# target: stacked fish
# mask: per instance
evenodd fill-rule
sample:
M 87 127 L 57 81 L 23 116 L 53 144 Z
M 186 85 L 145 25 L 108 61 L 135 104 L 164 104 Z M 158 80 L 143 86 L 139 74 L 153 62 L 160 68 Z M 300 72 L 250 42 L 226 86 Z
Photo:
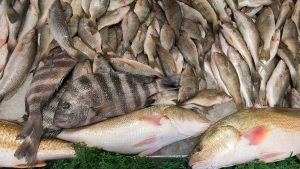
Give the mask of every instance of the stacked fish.
M 44 0 L 0 0 L 0 99 L 8 100 L 13 96 L 28 76 L 34 76 L 25 98 L 27 116 L 23 128 L 7 122 L 0 122 L 1 126 L 14 129 L 8 134 L 21 140 L 8 147 L 8 143 L 3 143 L 0 156 L 10 153 L 10 163 L 0 165 L 7 167 L 41 166 L 40 160 L 54 159 L 53 154 L 43 154 L 45 150 L 52 151 L 53 147 L 42 148 L 46 137 L 54 137 L 73 142 L 84 142 L 89 146 L 96 146 L 105 150 L 129 154 L 150 155 L 168 144 L 191 137 L 200 136 L 212 123 L 201 114 L 213 106 L 233 100 L 239 112 L 219 121 L 205 132 L 191 157 L 190 164 L 193 168 L 223 167 L 259 159 L 269 162 L 281 160 L 291 155 L 300 153 L 299 142 L 300 116 L 297 109 L 287 109 L 287 107 L 300 108 L 300 64 L 299 60 L 300 32 L 300 0 L 162 0 Z M 66 151 L 60 152 L 58 158 L 74 156 L 73 149 L 66 143 L 61 143 Z M 282 139 L 275 141 L 279 134 L 284 135 Z M 244 156 L 239 156 L 242 151 Z

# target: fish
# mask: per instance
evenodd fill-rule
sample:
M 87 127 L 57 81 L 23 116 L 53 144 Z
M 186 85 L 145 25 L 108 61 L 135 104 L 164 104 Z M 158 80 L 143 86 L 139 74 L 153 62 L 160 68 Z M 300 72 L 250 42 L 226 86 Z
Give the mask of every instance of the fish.
M 166 49 L 159 43 L 157 43 L 157 50 L 159 61 L 161 65 L 161 67 L 164 73 L 167 77 L 170 77 L 176 75 L 177 72 L 176 67 L 177 69 L 176 64 L 174 58 L 172 56 L 171 52 Z
M 276 29 L 282 28 L 281 27 L 285 22 L 286 19 L 291 17 L 294 7 L 295 4 L 294 4 L 293 0 L 284 0 L 281 6 L 280 13 L 276 22 L 276 27 L 275 25 Z
M 36 31 L 32 30 L 26 34 L 18 44 L 10 56 L 3 73 L 3 76 L 0 82 L 0 100 L 1 100 L 6 96 L 10 94 L 8 93 L 16 92 L 17 88 L 23 83 L 28 74 L 30 70 L 35 57 L 37 42 L 37 36 Z
M 73 16 L 78 17 L 83 15 L 83 12 L 81 0 L 72 0 L 71 4 L 70 2 L 73 12 L 72 11 L 73 15 Z
M 178 91 L 176 90 L 170 90 L 162 92 L 156 94 L 153 96 L 150 97 L 153 98 L 155 101 L 150 105 L 176 105 L 178 101 L 177 102 L 178 95 Z
M 2 136 L 1 138 L 0 151 L 0 167 L 16 168 L 20 168 L 41 167 L 46 165 L 45 160 L 53 160 L 73 158 L 75 157 L 75 151 L 71 143 L 57 139 L 46 139 L 41 142 L 39 150 L 37 154 L 37 162 L 33 164 L 28 164 L 23 160 L 19 160 L 14 157 L 14 152 L 17 147 L 22 143 L 22 140 L 16 140 L 15 138 L 18 133 L 21 129 L 21 126 L 17 124 L 1 120 L 0 123 L 0 132 Z
M 229 47 L 227 52 L 229 53 L 227 55 L 230 61 L 233 65 L 234 66 L 238 76 L 240 84 L 240 89 L 243 100 L 244 99 L 246 107 L 249 108 L 253 106 L 252 88 L 252 84 L 250 72 L 249 68 L 246 62 L 245 62 L 237 51 L 231 47 Z
M 143 23 L 146 19 L 150 12 L 150 5 L 148 1 L 149 0 L 137 0 L 134 7 L 134 13 L 138 16 L 140 23 Z
M 20 133 L 18 134 L 17 138 L 25 138 L 21 145 L 18 148 L 15 153 L 15 157 L 19 159 L 25 158 L 28 163 L 31 164 L 35 162 L 38 149 L 43 131 L 42 116 L 42 108 L 47 104 L 51 97 L 52 97 L 63 80 L 76 64 L 76 61 L 73 59 L 64 51 L 59 47 L 58 47 L 51 50 L 47 59 L 44 65 L 37 68 L 32 80 L 30 87 L 27 92 L 25 98 L 26 111 L 29 115 L 24 127 Z
M 140 156 L 146 156 L 152 154 L 161 148 L 174 142 L 188 138 L 197 136 L 207 129 L 210 123 L 204 116 L 176 106 L 154 106 L 133 112 L 129 114 L 104 121 L 103 122 L 77 129 L 66 129 L 56 137 L 73 142 L 84 142 L 89 146 L 98 147 L 104 150 L 126 154 L 137 154 Z M 101 139 L 97 139 L 99 135 L 101 135 Z M 118 138 L 122 137 L 122 139 Z
M 244 7 L 255 7 L 270 5 L 272 2 L 272 0 L 238 0 L 238 8 L 240 9 Z
M 300 35 L 300 1 L 298 0 L 296 1 L 298 2 L 296 2 L 294 10 L 291 17 L 292 20 L 295 24 L 297 28 L 298 35 Z
M 170 52 L 171 52 L 171 54 L 174 60 L 175 60 L 176 68 L 177 72 L 175 73 L 180 74 L 181 74 L 182 70 L 183 70 L 184 62 L 184 58 L 180 51 L 179 51 L 177 47 L 173 47 Z
M 67 51 L 67 52 L 71 57 L 76 58 L 79 54 L 79 52 L 74 48 L 72 40 L 70 36 L 69 31 L 67 25 L 65 21 L 66 20 L 65 16 L 63 12 L 62 6 L 59 0 L 55 0 L 50 9 L 50 11 L 48 17 L 48 22 L 51 33 L 53 37 L 62 48 Z
M 238 8 L 238 0 L 226 0 L 226 2 L 228 6 L 231 10 L 232 11 L 239 9 Z
M 187 33 L 189 37 L 197 40 L 201 42 L 204 41 L 204 40 L 201 35 L 201 32 L 198 25 L 192 21 L 187 19 L 184 19 L 182 23 L 181 28 L 183 31 L 187 32 Z
M 84 75 L 76 79 L 64 93 L 58 105 L 53 122 L 57 127 L 66 128 L 75 128 L 92 124 L 116 116 L 123 115 L 142 108 L 153 101 L 152 99 L 148 100 L 149 96 L 159 92 L 167 90 L 178 84 L 178 76 L 171 77 L 167 79 L 163 79 L 155 77 L 109 72 L 111 73 L 96 73 Z
M 213 31 L 215 32 L 219 29 L 218 22 L 218 18 L 216 13 L 212 7 L 207 0 L 196 0 L 192 1 L 192 7 L 201 13 L 205 19 L 206 19 L 208 23 L 212 24 Z
M 90 15 L 89 11 L 90 5 L 92 0 L 81 0 L 81 5 L 82 9 L 87 16 L 90 17 Z
M 108 11 L 112 11 L 117 10 L 125 6 L 127 6 L 131 4 L 131 3 L 135 1 L 133 0 L 124 0 L 120 1 L 110 1 L 108 9 Z
M 70 19 L 73 15 L 72 11 L 73 13 L 72 7 L 69 2 L 62 2 L 62 7 L 65 17 L 66 20 L 64 21 L 69 22 L 70 20 Z
M 81 38 L 80 38 L 76 36 L 77 37 L 73 37 L 74 47 L 78 50 L 88 58 L 91 60 L 93 60 L 93 58 L 98 56 L 98 54 L 86 44 L 83 42 L 82 42 Z
M 67 27 L 68 26 L 70 38 L 71 36 L 72 38 L 76 35 L 78 31 L 78 27 L 80 19 L 79 16 L 72 14 L 74 15 L 70 18 L 70 22 L 69 20 Z
M 178 91 L 178 100 L 179 102 L 183 102 L 191 98 L 196 95 L 196 94 L 199 90 L 199 81 L 189 65 L 185 65 L 185 69 L 183 71 L 181 75 L 180 82 L 180 87 Z
M 142 53 L 141 53 L 137 55 L 136 58 L 137 61 L 146 65 L 148 65 L 149 64 L 148 59 L 146 55 Z
M 294 88 L 293 87 L 289 93 L 288 99 L 289 103 L 289 106 L 292 108 L 300 108 L 300 95 L 298 91 Z
M 51 8 L 55 1 L 56 0 L 50 0 L 46 1 L 38 1 L 38 3 L 40 11 L 40 15 L 39 19 L 37 23 L 37 26 L 38 28 L 43 26 L 46 22 Z
M 111 13 L 100 18 L 98 22 L 97 23 L 98 27 L 97 25 L 99 31 L 105 27 L 113 25 L 118 23 L 126 16 L 130 9 L 130 7 L 128 6 L 124 6 L 126 7 L 122 7 L 116 10 Z
M 208 0 L 208 1 L 214 9 L 217 14 L 219 18 L 222 22 L 231 22 L 231 18 L 229 16 L 226 11 L 226 5 L 227 5 L 225 1 L 226 0 Z
M 257 28 L 260 34 L 260 36 L 263 42 L 263 47 L 261 52 L 259 56 L 259 60 L 260 60 L 263 62 L 268 61 L 271 59 L 270 55 L 271 41 L 276 29 L 275 26 L 275 20 L 273 12 L 271 8 L 269 7 L 267 7 L 262 10 L 262 11 L 258 16 L 256 23 Z
M 214 55 L 213 56 L 215 61 L 221 78 L 233 99 L 236 105 L 237 109 L 243 108 L 241 95 L 240 89 L 240 85 L 239 78 L 237 72 L 234 67 L 232 63 L 223 55 L 225 54 L 217 53 Z
M 291 19 L 287 19 L 284 25 L 281 39 L 282 41 L 287 47 L 291 52 L 294 58 L 297 58 L 297 56 L 299 52 L 299 48 L 300 42 L 298 40 L 298 35 L 297 28 L 293 21 Z
M 178 38 L 180 32 L 179 32 L 181 24 L 182 24 L 182 16 L 181 9 L 177 1 L 169 0 L 163 0 L 160 2 L 162 2 L 164 13 L 165 11 L 166 18 L 170 26 L 172 27 L 175 34 Z
M 22 24 L 21 30 L 20 31 L 18 35 L 18 41 L 19 41 L 29 32 L 34 29 L 37 23 L 38 19 L 38 12 L 36 8 L 32 5 L 33 4 L 29 5 L 29 8 L 25 17 L 25 19 L 23 23 Z
M 163 48 L 169 51 L 174 45 L 175 43 L 175 34 L 172 28 L 168 23 L 164 23 L 161 29 L 160 34 L 160 42 Z
M 249 50 L 255 64 L 256 68 L 259 66 L 259 48 L 260 40 L 259 33 L 254 22 L 253 22 L 251 18 L 246 15 L 242 12 L 238 10 L 236 10 L 235 12 L 234 10 L 234 15 L 237 26 L 240 31 L 243 38 Z
M 107 10 L 109 6 L 110 1 L 108 0 L 91 0 L 90 3 L 89 9 L 90 19 L 92 22 L 92 23 L 96 24 L 96 19 L 97 19 L 104 15 Z
M 299 124 L 300 116 L 298 109 L 278 108 L 269 108 L 257 109 L 254 108 L 250 109 L 245 109 L 224 118 L 217 122 L 204 133 L 200 139 L 191 156 L 189 163 L 192 169 L 217 168 L 227 167 L 243 163 L 246 163 L 256 159 L 268 163 L 282 160 L 300 153 L 298 148 L 299 132 L 300 127 Z M 227 156 L 231 156 L 230 160 L 228 160 Z
M 135 75 L 152 76 L 163 77 L 164 75 L 160 72 L 147 65 L 144 64 L 137 61 L 132 60 L 128 59 L 120 58 L 111 58 L 110 61 L 111 66 L 116 70 L 119 72 L 127 73 Z
M 6 43 L 8 36 L 9 32 L 8 27 L 9 29 L 8 24 L 8 23 L 6 19 L 5 15 L 1 15 L 3 16 L 0 16 L 0 47 L 4 45 Z
M 149 64 L 151 67 L 155 67 L 156 66 L 155 61 L 154 59 L 157 54 L 156 49 L 156 45 L 155 38 L 159 36 L 157 31 L 156 31 L 152 25 L 150 25 L 147 30 L 147 31 L 145 39 L 143 46 L 144 52 L 144 54 L 146 54 L 148 58 Z
M 123 19 L 121 25 L 122 30 L 123 34 L 123 43 L 125 48 L 128 48 L 135 37 L 139 29 L 140 23 L 139 19 L 135 12 L 129 12 Z
M 15 23 L 19 18 L 20 17 L 18 13 L 13 7 L 11 1 L 7 0 L 2 0 L 0 3 L 0 16 L 4 16 L 6 15 L 8 19 L 11 23 Z
M 270 53 L 270 59 L 266 62 L 268 63 L 276 56 L 279 46 L 281 38 L 281 30 L 279 29 L 277 29 L 273 35 L 271 40 Z
M 0 47 L 0 79 L 2 78 L 6 64 L 7 64 L 9 53 L 8 49 L 8 45 L 6 44 Z
M 78 62 L 72 71 L 72 81 L 73 81 L 80 77 L 80 76 L 93 73 L 91 64 L 89 60 L 85 60 L 81 62 Z
M 245 14 L 250 17 L 255 17 L 257 13 L 259 13 L 263 8 L 263 6 L 258 6 L 260 7 L 250 8 L 249 10 L 245 11 Z
M 108 72 L 106 73 L 110 72 L 114 72 L 113 68 L 111 66 L 107 60 L 102 56 L 98 56 L 100 57 L 95 57 L 93 63 L 92 68 L 92 72 L 95 73 L 99 73 Z
M 286 64 L 281 59 L 275 68 L 267 83 L 266 90 L 266 98 L 269 106 L 272 107 L 276 107 L 279 103 L 283 97 L 288 87 L 290 79 L 289 75 L 289 71 Z

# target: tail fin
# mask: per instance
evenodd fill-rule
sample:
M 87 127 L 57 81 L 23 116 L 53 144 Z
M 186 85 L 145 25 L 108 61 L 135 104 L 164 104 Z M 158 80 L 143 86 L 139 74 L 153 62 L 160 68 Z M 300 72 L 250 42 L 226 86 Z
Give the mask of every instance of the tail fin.
M 167 90 L 171 90 L 176 89 L 179 87 L 180 77 L 182 76 L 178 75 L 174 75 L 174 76 L 169 77 L 161 79 L 160 78 L 157 82 L 159 87 L 158 91 L 159 89 L 159 92 Z
M 7 11 L 7 15 L 10 22 L 13 23 L 14 23 L 19 19 L 19 15 L 13 8 L 9 8 Z
M 260 54 L 260 60 L 269 61 L 270 57 L 270 49 L 264 50 L 266 49 L 262 49 L 262 50 Z

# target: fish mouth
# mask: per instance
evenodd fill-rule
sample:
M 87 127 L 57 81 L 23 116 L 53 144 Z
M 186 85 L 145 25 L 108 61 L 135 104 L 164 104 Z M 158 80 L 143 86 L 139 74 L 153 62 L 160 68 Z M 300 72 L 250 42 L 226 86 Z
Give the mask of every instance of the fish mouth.
M 69 121 L 62 118 L 55 118 L 53 121 L 54 125 L 60 128 L 71 128 L 75 125 L 71 122 L 69 122 Z

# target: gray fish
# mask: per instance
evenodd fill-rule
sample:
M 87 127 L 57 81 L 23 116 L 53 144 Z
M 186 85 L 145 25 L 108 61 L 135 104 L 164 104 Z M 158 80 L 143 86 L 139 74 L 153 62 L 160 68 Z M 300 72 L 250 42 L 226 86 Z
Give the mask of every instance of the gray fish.
M 272 10 L 273 11 L 275 20 L 277 20 L 280 13 L 281 3 L 282 5 L 282 0 L 272 0 L 272 2 L 269 6 Z
M 89 13 L 91 17 L 90 18 L 91 21 L 96 24 L 96 19 L 97 19 L 104 15 L 108 8 L 110 1 L 111 0 L 91 0 L 89 8 Z
M 8 49 L 8 45 L 6 44 L 0 47 L 0 79 L 2 78 L 6 64 L 7 64 L 9 53 Z
M 170 25 L 166 23 L 165 22 L 161 29 L 160 34 L 160 40 L 161 44 L 166 50 L 170 50 L 173 46 L 175 42 L 175 34 Z
M 180 87 L 178 93 L 178 100 L 179 102 L 183 102 L 191 98 L 198 92 L 199 88 L 199 83 L 196 76 L 189 65 L 186 65 L 185 68 L 182 73 L 180 81 Z
M 13 1 L 7 0 L 1 0 L 0 3 L 0 16 L 5 15 L 7 15 L 8 18 L 11 23 L 15 23 L 19 18 L 19 15 L 14 8 L 13 9 L 11 2 Z
M 144 45 L 144 42 L 146 37 L 147 29 L 146 25 L 144 24 L 142 25 L 141 25 L 136 35 L 131 44 L 131 48 L 133 52 L 134 55 L 136 56 L 141 53 L 143 52 L 144 48 L 143 49 Z
M 294 10 L 291 18 L 292 20 L 295 24 L 297 28 L 298 34 L 299 36 L 300 34 L 300 0 L 296 0 L 298 1 L 296 2 Z
M 30 4 L 32 5 L 29 5 L 29 8 L 26 14 L 26 16 L 24 22 L 23 21 L 21 29 L 18 35 L 18 41 L 19 41 L 29 32 L 33 29 L 34 29 L 37 23 L 38 19 L 38 9 L 36 9 L 34 5 Z
M 137 61 L 146 65 L 148 65 L 149 64 L 148 59 L 146 55 L 142 53 L 141 53 L 137 55 L 136 58 Z
M 108 11 L 113 11 L 121 8 L 122 7 L 130 5 L 133 1 L 134 3 L 134 0 L 120 0 L 122 1 L 118 0 L 112 0 L 114 1 L 110 1 Z
M 286 19 L 291 17 L 292 13 L 294 9 L 295 4 L 294 4 L 293 0 L 284 0 L 283 4 L 282 2 L 280 13 L 276 22 L 276 29 L 281 28 L 281 27 L 285 22 Z
M 103 56 L 98 56 L 100 57 L 95 57 L 93 62 L 92 71 L 94 73 L 105 73 L 114 72 L 113 68 L 111 67 L 109 63 Z
M 56 0 L 47 0 L 45 1 L 38 1 L 39 4 L 40 14 L 39 20 L 37 24 L 37 27 L 41 27 L 42 26 L 46 23 L 48 15 L 49 15 L 50 9 L 55 1 Z
M 15 155 L 18 159 L 25 158 L 28 163 L 34 163 L 36 159 L 36 155 L 39 145 L 41 137 L 43 133 L 42 114 L 42 109 L 53 95 L 60 85 L 62 81 L 73 68 L 77 62 L 73 59 L 65 52 L 60 48 L 56 48 L 51 51 L 48 58 L 46 62 L 43 66 L 39 67 L 34 75 L 30 88 L 27 93 L 25 102 L 26 104 L 26 110 L 29 115 L 29 117 L 22 131 L 19 133 L 18 138 L 26 138 L 16 151 Z
M 84 12 L 88 17 L 90 17 L 89 8 L 92 0 L 81 0 L 81 5 Z
M 182 23 L 181 28 L 183 31 L 187 32 L 187 33 L 189 37 L 197 40 L 201 42 L 203 41 L 203 38 L 201 37 L 201 33 L 198 25 L 192 21 L 188 19 L 184 19 Z
M 2 15 L 1 17 L 0 15 L 0 47 L 4 45 L 6 42 L 8 37 L 9 31 L 9 26 L 7 21 L 6 16 Z
M 179 36 L 179 32 L 182 21 L 182 17 L 181 10 L 179 5 L 176 1 L 170 0 L 162 0 L 163 7 L 164 13 L 165 11 L 166 18 L 171 27 L 173 28 L 174 32 L 177 37 Z
M 225 0 L 208 0 L 208 1 L 214 9 L 216 12 L 218 16 L 222 22 L 231 22 L 231 19 L 227 13 L 225 9 L 226 9 L 226 4 Z
M 80 38 L 76 36 L 76 37 L 73 38 L 74 43 L 74 47 L 77 49 L 88 58 L 91 60 L 93 60 L 95 56 L 96 58 L 98 55 L 97 53 L 81 40 L 81 38 Z
M 98 22 L 97 21 L 98 27 L 98 29 L 99 31 L 105 27 L 113 25 L 118 23 L 126 16 L 130 9 L 129 5 L 124 7 L 120 8 L 115 11 L 114 11 L 111 13 L 100 18 Z
M 175 60 L 173 58 L 170 52 L 166 49 L 159 43 L 157 43 L 157 50 L 159 61 L 161 65 L 161 67 L 165 75 L 168 77 L 174 76 L 177 73 Z
M 87 60 L 77 63 L 72 72 L 72 81 L 73 81 L 80 77 L 80 76 L 88 74 L 93 73 L 91 63 L 89 60 Z
M 268 5 L 272 3 L 272 0 L 238 0 L 238 7 L 239 9 L 243 7 L 257 7 L 259 6 Z
M 175 61 L 176 66 L 177 74 L 181 74 L 182 70 L 183 70 L 184 62 L 184 58 L 180 51 L 179 51 L 177 47 L 173 47 L 170 52 L 171 52 L 171 54 L 173 58 Z
M 134 7 L 134 11 L 138 17 L 141 23 L 143 23 L 146 19 L 150 11 L 150 5 L 148 1 L 149 0 L 137 0 Z
M 129 12 L 126 17 L 123 18 L 121 25 L 122 30 L 123 34 L 123 40 L 124 46 L 126 49 L 130 45 L 132 41 L 135 37 L 138 31 L 140 24 L 139 18 L 138 17 L 135 12 Z
M 167 80 L 158 79 L 153 77 L 136 75 L 111 73 L 102 73 L 100 74 L 92 74 L 84 75 L 72 82 L 71 86 L 64 93 L 58 105 L 54 119 L 54 124 L 59 127 L 66 128 L 71 128 L 88 125 L 94 123 L 116 116 L 125 114 L 141 108 L 150 103 L 151 105 L 151 100 L 146 99 L 155 93 L 163 91 L 169 88 L 165 85 L 176 85 L 177 81 L 177 77 L 172 77 L 171 79 Z

